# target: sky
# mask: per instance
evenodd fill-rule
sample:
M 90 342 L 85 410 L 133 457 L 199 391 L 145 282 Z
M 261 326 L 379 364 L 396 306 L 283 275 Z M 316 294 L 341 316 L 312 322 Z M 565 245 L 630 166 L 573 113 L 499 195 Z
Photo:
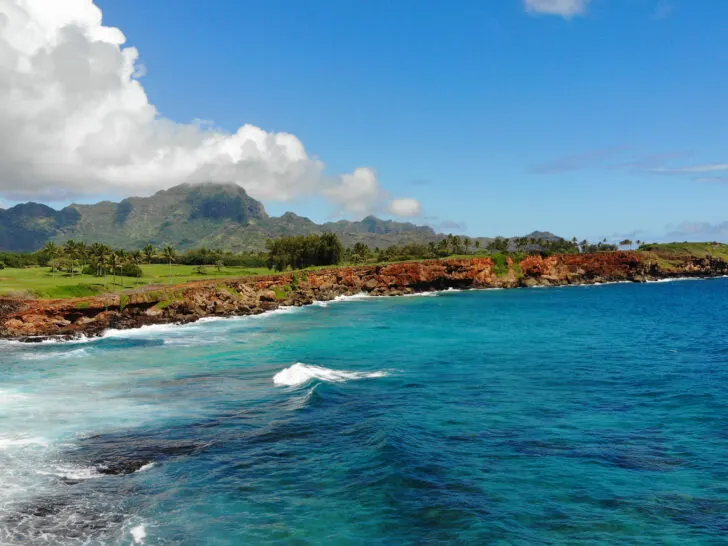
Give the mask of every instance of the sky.
M 186 181 L 232 181 L 240 184 L 275 216 L 289 209 L 318 221 L 370 214 L 431 225 L 439 231 L 481 236 L 518 235 L 545 229 L 570 239 L 728 240 L 728 32 L 728 2 L 717 0 L 510 0 L 446 2 L 442 0 L 258 0 L 252 1 L 154 0 L 0 0 L 0 207 L 31 199 L 56 206 L 150 193 Z

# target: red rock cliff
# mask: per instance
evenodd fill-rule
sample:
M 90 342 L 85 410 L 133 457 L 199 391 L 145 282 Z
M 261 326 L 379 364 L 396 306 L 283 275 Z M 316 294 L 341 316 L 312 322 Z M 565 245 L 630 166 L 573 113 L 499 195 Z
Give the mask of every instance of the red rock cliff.
M 0 299 L 0 337 L 32 341 L 54 336 L 69 338 L 81 335 L 97 335 L 109 328 L 131 328 L 150 324 L 194 321 L 202 317 L 257 314 L 285 305 L 306 305 L 318 300 L 329 300 L 341 295 L 351 295 L 363 292 L 375 295 L 397 295 L 450 288 L 512 288 L 520 286 L 582 284 L 615 281 L 641 282 L 668 276 L 713 276 L 728 273 L 726 262 L 708 257 L 704 259 L 689 259 L 667 272 L 638 252 L 615 252 L 586 255 L 530 256 L 515 265 L 511 259 L 499 270 L 491 258 L 452 259 L 397 263 L 379 266 L 345 267 L 268 276 L 195 282 L 171 287 L 154 287 L 132 292 L 81 299 L 28 301 Z

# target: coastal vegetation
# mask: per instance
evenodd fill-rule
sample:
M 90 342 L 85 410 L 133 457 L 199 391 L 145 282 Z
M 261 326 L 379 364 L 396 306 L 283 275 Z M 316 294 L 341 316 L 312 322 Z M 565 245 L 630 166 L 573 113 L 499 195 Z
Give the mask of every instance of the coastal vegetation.
M 116 249 L 101 243 L 88 244 L 71 240 L 62 245 L 51 242 L 35 253 L 0 252 L 0 295 L 46 298 L 80 297 L 152 285 L 169 285 L 210 278 L 240 277 L 325 266 L 364 265 L 456 257 L 489 256 L 494 260 L 496 274 L 505 275 L 509 256 L 516 264 L 528 255 L 579 254 L 616 251 L 619 247 L 605 241 L 591 242 L 584 240 L 540 237 L 494 238 L 486 246 L 477 240 L 450 234 L 436 242 L 393 245 L 386 248 L 371 247 L 361 242 L 345 248 L 336 233 L 324 233 L 281 237 L 267 241 L 267 252 L 246 252 L 236 253 L 203 247 L 180 252 L 169 244 L 160 248 L 147 244 L 135 250 Z M 678 243 L 650 244 L 625 240 L 618 245 L 625 250 L 639 244 L 639 250 L 667 270 L 671 267 L 670 260 L 693 256 L 702 257 L 709 255 L 728 259 L 728 245 L 717 243 Z

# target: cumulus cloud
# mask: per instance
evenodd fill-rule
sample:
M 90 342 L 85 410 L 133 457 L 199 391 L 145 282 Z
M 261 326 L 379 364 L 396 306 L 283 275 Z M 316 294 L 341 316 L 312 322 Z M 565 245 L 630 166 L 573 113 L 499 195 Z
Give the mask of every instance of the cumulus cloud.
M 590 1 L 591 0 L 524 0 L 524 6 L 526 11 L 532 13 L 538 13 L 554 15 L 558 15 L 568 19 L 574 16 L 584 14 Z
M 380 211 L 413 211 L 415 200 L 409 200 L 409 208 L 390 202 L 373 169 L 360 167 L 350 174 L 326 175 L 324 163 L 309 156 L 302 142 L 293 134 L 268 132 L 248 124 L 231 134 L 201 122 L 183 124 L 164 118 L 149 100 L 139 79 L 145 72 L 136 48 L 124 46 L 126 40 L 121 30 L 102 25 L 102 11 L 89 0 L 0 0 L 0 192 L 10 199 L 62 199 L 103 194 L 145 194 L 183 182 L 196 181 L 237 182 L 258 199 L 280 202 L 311 195 L 325 196 L 343 215 L 358 216 Z
M 408 198 L 401 198 L 399 199 L 393 199 L 389 205 L 389 211 L 396 216 L 407 217 L 417 217 L 421 215 L 421 205 L 416 199 Z

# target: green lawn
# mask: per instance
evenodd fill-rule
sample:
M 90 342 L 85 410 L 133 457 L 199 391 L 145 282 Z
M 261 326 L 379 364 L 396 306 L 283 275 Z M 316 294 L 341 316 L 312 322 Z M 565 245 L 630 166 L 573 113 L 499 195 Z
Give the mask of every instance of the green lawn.
M 672 243 L 648 244 L 640 246 L 640 250 L 656 252 L 668 255 L 679 256 L 690 256 L 703 257 L 707 255 L 728 259 L 728 245 L 722 243 L 698 242 L 694 243 L 686 242 L 676 242 Z
M 53 276 L 49 268 L 35 267 L 19 269 L 11 268 L 0 270 L 0 295 L 26 296 L 44 298 L 83 297 L 105 292 L 111 292 L 138 287 L 150 284 L 170 284 L 170 266 L 161 264 L 142 265 L 143 275 L 140 279 L 125 277 L 108 277 L 105 284 L 103 278 L 77 274 L 72 278 L 69 274 L 57 272 Z M 214 266 L 205 266 L 205 274 L 196 273 L 197 266 L 192 266 L 173 264 L 171 268 L 171 283 L 176 284 L 196 280 L 270 274 L 269 270 L 265 268 L 225 267 L 218 272 Z

